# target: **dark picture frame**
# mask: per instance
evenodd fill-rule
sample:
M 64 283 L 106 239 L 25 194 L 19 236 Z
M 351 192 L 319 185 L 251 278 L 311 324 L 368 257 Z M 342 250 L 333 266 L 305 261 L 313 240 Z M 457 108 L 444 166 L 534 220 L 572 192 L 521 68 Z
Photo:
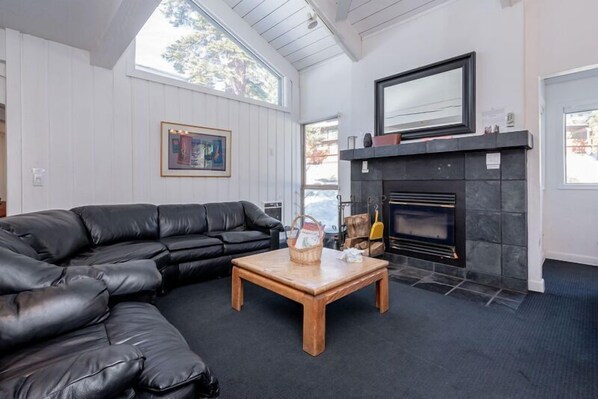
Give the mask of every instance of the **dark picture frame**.
M 376 80 L 375 85 L 375 135 L 381 135 L 395 133 L 400 133 L 403 140 L 442 136 L 475 133 L 476 127 L 476 53 L 472 52 L 463 55 L 411 70 Z M 462 122 L 440 126 L 416 128 L 394 132 L 384 132 L 384 120 L 385 88 L 420 79 L 459 68 L 463 69 L 462 90 Z

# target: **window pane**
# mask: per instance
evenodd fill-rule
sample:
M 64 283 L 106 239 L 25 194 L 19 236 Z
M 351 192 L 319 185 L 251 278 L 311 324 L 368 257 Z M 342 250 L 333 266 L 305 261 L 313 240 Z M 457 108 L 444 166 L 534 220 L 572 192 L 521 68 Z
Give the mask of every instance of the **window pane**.
M 571 184 L 598 184 L 598 110 L 586 111 L 566 114 L 566 124 L 565 128 L 566 140 L 566 183 Z
M 337 196 L 338 192 L 337 190 L 324 190 L 306 189 L 304 192 L 304 213 L 313 217 L 321 223 L 323 224 L 326 231 L 337 230 L 338 220 Z
M 136 65 L 155 73 L 224 92 L 274 104 L 280 104 L 281 79 L 206 15 L 191 0 L 163 0 L 136 37 Z
M 338 120 L 328 121 L 306 125 L 304 130 L 305 134 L 305 185 L 338 185 Z

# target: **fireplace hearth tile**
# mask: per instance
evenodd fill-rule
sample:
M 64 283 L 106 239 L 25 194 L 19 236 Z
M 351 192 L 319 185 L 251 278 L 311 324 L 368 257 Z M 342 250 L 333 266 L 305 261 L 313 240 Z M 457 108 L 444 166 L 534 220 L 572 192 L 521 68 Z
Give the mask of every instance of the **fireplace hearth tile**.
M 426 270 L 433 271 L 434 269 L 434 263 L 429 261 L 417 258 L 411 257 L 407 257 L 407 265 L 413 267 Z
M 501 186 L 500 181 L 466 181 L 466 209 L 471 210 L 476 210 L 501 211 L 501 198 L 500 194 L 501 190 Z
M 502 213 L 502 244 L 522 246 L 527 246 L 527 239 L 526 216 L 524 213 Z
M 455 277 L 435 273 L 430 275 L 423 278 L 420 282 L 424 282 L 437 283 L 447 285 L 454 287 L 458 285 L 463 282 L 463 279 Z
M 480 241 L 474 241 L 466 240 L 467 268 L 470 270 L 492 275 L 501 276 L 501 245 L 497 244 Z
M 501 193 L 502 211 L 505 212 L 518 212 L 522 213 L 526 211 L 526 181 L 520 180 L 516 180 L 512 181 L 503 181 Z
M 497 243 L 501 243 L 501 213 L 492 211 L 480 211 L 470 210 L 466 216 L 466 240 L 483 241 Z
M 413 287 L 420 288 L 425 290 L 430 291 L 444 295 L 454 288 L 453 286 L 431 282 L 424 281 L 422 280 L 423 281 L 417 283 L 413 285 Z
M 512 301 L 507 299 L 495 297 L 488 305 L 488 307 L 500 309 L 507 310 L 511 312 L 515 312 L 519 307 L 521 303 L 521 302 Z
M 467 271 L 466 276 L 467 279 L 484 285 L 499 287 L 501 286 L 501 280 L 500 276 L 495 276 L 487 274 L 475 272 L 476 271 Z
M 503 276 L 502 279 L 501 286 L 510 290 L 514 291 L 523 292 L 527 292 L 528 288 L 527 280 L 523 279 L 512 278 Z
M 398 269 L 393 269 L 389 270 L 389 277 L 393 279 L 407 284 L 412 285 L 433 272 L 407 267 Z
M 448 275 L 464 279 L 466 274 L 466 269 L 464 268 L 447 265 L 439 263 L 434 263 L 434 271 L 441 274 Z
M 471 291 L 473 291 L 481 293 L 488 295 L 493 296 L 499 292 L 501 290 L 498 288 L 492 287 L 476 283 L 469 281 L 464 281 L 459 287 L 459 288 Z
M 500 180 L 501 173 L 500 169 L 487 169 L 486 164 L 486 156 L 487 152 L 474 152 L 466 153 L 465 156 L 466 167 L 465 168 L 465 178 L 468 180 Z
M 387 260 L 393 265 L 403 266 L 407 266 L 408 258 L 404 256 L 392 253 L 386 252 L 385 251 L 384 258 Z
M 492 296 L 477 292 L 462 289 L 456 288 L 448 294 L 449 297 L 458 298 L 466 300 L 470 302 L 477 303 L 482 305 L 486 305 L 492 298 Z
M 502 298 L 514 301 L 521 302 L 526 298 L 526 294 L 520 292 L 516 292 L 503 289 L 504 290 L 501 290 L 497 296 L 497 298 Z

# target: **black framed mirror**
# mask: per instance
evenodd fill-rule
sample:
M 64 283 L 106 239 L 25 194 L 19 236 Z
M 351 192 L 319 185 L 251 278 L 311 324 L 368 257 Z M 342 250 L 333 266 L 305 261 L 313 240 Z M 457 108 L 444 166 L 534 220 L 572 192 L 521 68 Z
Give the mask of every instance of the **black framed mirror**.
M 403 140 L 429 137 L 475 133 L 475 52 L 467 54 L 381 79 L 375 81 L 376 135 L 400 133 Z

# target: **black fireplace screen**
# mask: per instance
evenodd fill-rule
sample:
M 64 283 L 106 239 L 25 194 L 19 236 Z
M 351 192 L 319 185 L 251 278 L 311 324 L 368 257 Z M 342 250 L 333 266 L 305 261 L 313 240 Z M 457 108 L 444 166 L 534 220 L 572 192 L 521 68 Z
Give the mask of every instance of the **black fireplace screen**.
M 418 193 L 393 192 L 390 195 L 390 215 L 389 238 L 391 247 L 398 249 L 456 259 L 455 214 L 456 194 Z

